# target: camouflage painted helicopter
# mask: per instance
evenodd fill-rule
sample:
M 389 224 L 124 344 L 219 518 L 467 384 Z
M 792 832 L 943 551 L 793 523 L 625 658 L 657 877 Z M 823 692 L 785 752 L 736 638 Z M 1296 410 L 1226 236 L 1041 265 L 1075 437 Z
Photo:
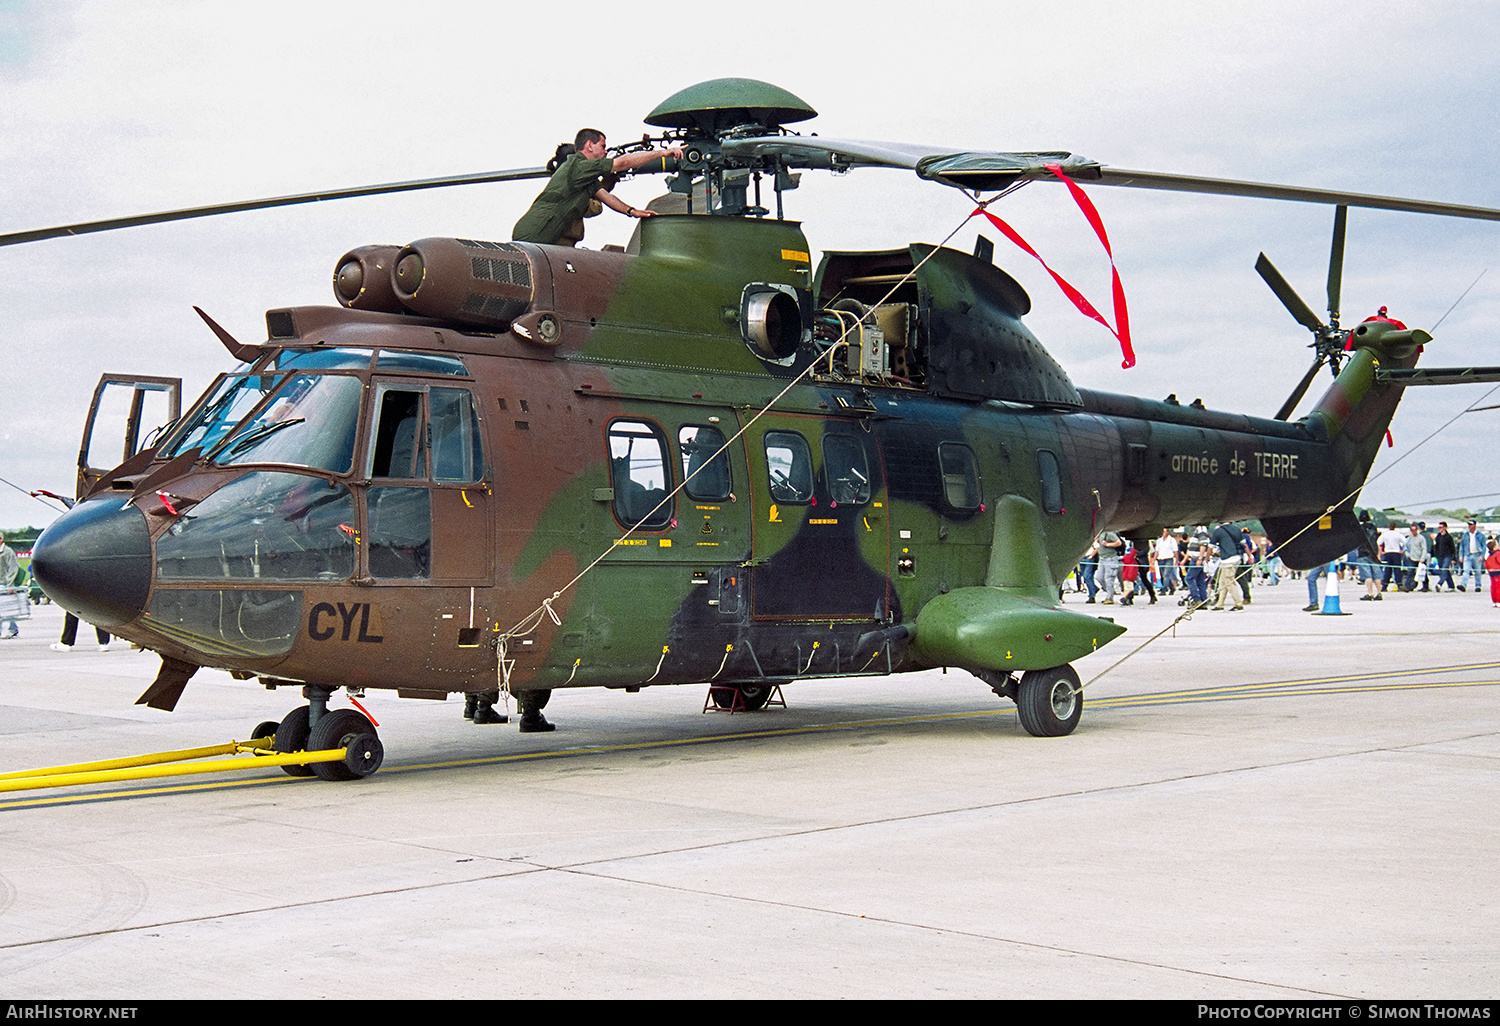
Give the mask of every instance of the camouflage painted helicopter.
M 296 769 L 340 780 L 374 773 L 382 756 L 374 725 L 354 709 L 327 709 L 332 691 L 374 688 L 430 700 L 506 687 L 534 715 L 554 688 L 712 682 L 736 706 L 758 707 L 781 681 L 963 667 L 1015 702 L 1026 731 L 1047 737 L 1071 733 L 1084 704 L 1073 662 L 1123 633 L 1123 626 L 1062 607 L 1057 586 L 1102 529 L 1148 539 L 1168 525 L 1258 517 L 1290 566 L 1308 568 L 1364 543 L 1352 508 L 1406 384 L 1496 378 L 1492 370 L 1414 371 L 1427 332 L 1383 322 L 1337 327 L 1344 212 L 1351 205 L 1500 220 L 1500 210 L 1112 169 L 1070 154 L 956 153 L 800 136 L 785 128 L 816 114 L 801 99 L 766 83 L 726 78 L 677 92 L 646 118 L 683 157 L 640 169 L 669 175 L 670 212 L 644 220 L 621 251 L 447 238 L 352 250 L 335 265 L 336 306 L 270 310 L 265 342 L 243 343 L 202 315 L 241 366 L 220 376 L 175 425 L 111 470 L 80 465 L 80 502 L 45 531 L 33 550 L 37 580 L 63 608 L 161 655 L 163 667 L 141 702 L 169 711 L 202 665 L 272 685 L 300 685 L 308 700 L 270 730 L 280 751 L 347 747 L 347 761 Z M 783 217 L 783 193 L 797 186 L 797 170 L 889 166 L 980 194 L 1033 178 L 1310 201 L 1338 206 L 1325 325 L 1262 257 L 1261 274 L 1314 337 L 1315 363 L 1274 419 L 1080 390 L 1022 323 L 1031 301 L 982 244 L 974 255 L 920 243 L 878 252 L 827 252 L 814 270 L 801 226 Z M 1 244 L 344 196 L 546 176 L 529 168 L 185 210 L 0 237 Z M 1337 377 L 1310 414 L 1287 420 L 1323 362 Z M 133 433 L 143 393 L 172 383 L 124 376 L 111 383 L 134 390 Z M 775 214 L 760 205 L 763 181 L 775 191 Z

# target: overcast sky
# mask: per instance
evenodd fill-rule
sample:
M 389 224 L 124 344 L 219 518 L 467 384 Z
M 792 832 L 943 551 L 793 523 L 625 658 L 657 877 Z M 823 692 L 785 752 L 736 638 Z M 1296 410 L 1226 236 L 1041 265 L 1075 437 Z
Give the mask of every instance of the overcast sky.
M 581 125 L 599 126 L 617 143 L 645 130 L 641 120 L 661 99 L 694 82 L 727 75 L 760 78 L 790 89 L 822 114 L 801 128 L 832 137 L 916 141 L 958 148 L 1069 150 L 1113 166 L 1335 188 L 1500 207 L 1495 111 L 1500 110 L 1500 6 L 1483 3 L 1229 3 L 912 4 L 686 5 L 464 3 L 0 0 L 0 232 L 261 196 L 538 164 Z M 233 362 L 190 309 L 199 304 L 242 340 L 263 339 L 265 308 L 330 302 L 334 261 L 350 247 L 444 235 L 504 239 L 538 188 L 521 182 L 296 207 L 1 248 L 0 478 L 71 494 L 78 433 L 95 382 L 104 371 L 182 376 L 189 399 Z M 1033 295 L 1030 325 L 1082 387 L 1206 402 L 1210 407 L 1270 416 L 1310 363 L 1309 339 L 1252 270 L 1263 248 L 1315 310 L 1324 311 L 1331 208 L 1101 188 L 1090 191 L 1108 226 L 1131 306 L 1138 365 L 1123 371 L 1114 338 L 1077 314 L 1031 259 L 999 240 L 997 258 Z M 1500 224 L 1352 210 L 1342 305 L 1346 325 L 1384 305 L 1411 325 L 1430 327 L 1481 271 L 1490 270 L 1438 330 L 1426 363 L 1500 365 Z M 962 194 L 893 170 L 836 177 L 812 171 L 787 201 L 815 250 L 890 247 L 944 238 L 972 208 Z M 1500 410 L 1468 414 L 1367 488 L 1365 503 L 1418 508 L 1500 488 L 1493 448 Z M 1108 263 L 1063 189 L 1037 183 L 1006 199 L 998 211 L 1102 307 L 1108 301 Z M 1415 389 L 1402 405 L 1377 473 L 1490 388 Z M 49 522 L 45 507 L 0 484 L 0 526 Z M 633 222 L 607 212 L 589 224 L 589 246 L 626 241 Z M 660 191 L 660 180 L 637 179 L 617 191 L 637 207 Z M 952 244 L 972 248 L 975 221 Z

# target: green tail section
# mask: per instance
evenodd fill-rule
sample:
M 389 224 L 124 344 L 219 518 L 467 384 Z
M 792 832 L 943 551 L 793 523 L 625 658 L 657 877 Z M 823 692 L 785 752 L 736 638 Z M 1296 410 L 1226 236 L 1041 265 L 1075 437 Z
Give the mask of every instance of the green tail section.
M 1354 329 L 1355 349 L 1339 376 L 1304 421 L 1315 435 L 1328 439 L 1341 472 L 1345 475 L 1343 492 L 1356 491 L 1364 482 L 1404 391 L 1400 386 L 1376 382 L 1377 368 L 1409 368 L 1415 366 L 1421 348 L 1432 336 L 1421 329 L 1398 329 L 1385 322 L 1367 322 Z
M 1293 569 L 1309 569 L 1367 545 L 1367 536 L 1353 513 L 1354 500 L 1367 477 L 1404 391 L 1400 386 L 1378 382 L 1376 372 L 1380 368 L 1410 368 L 1416 364 L 1421 348 L 1432 336 L 1421 329 L 1399 329 L 1387 322 L 1372 321 L 1360 324 L 1353 332 L 1355 350 L 1336 380 L 1303 421 L 1315 437 L 1329 440 L 1335 478 L 1328 483 L 1338 499 L 1347 496 L 1336 509 L 1308 529 L 1308 516 L 1262 517 L 1262 523 L 1284 562 Z

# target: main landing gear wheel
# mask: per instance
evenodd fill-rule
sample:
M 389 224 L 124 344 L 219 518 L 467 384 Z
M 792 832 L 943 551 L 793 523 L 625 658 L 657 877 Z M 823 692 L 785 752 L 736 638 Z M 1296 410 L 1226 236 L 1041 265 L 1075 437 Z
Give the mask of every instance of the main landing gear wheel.
M 1069 665 L 1043 670 L 1026 671 L 1017 687 L 1016 702 L 1020 723 L 1030 735 L 1040 737 L 1056 737 L 1068 735 L 1075 729 L 1080 719 L 1084 703 L 1079 677 Z
M 306 751 L 310 733 L 309 720 L 309 707 L 300 705 L 286 715 L 274 732 L 275 741 L 272 749 L 278 753 L 292 753 Z M 289 775 L 297 777 L 308 777 L 315 773 L 309 765 L 285 765 L 281 768 Z
M 320 778 L 326 780 L 354 780 L 372 775 L 383 763 L 383 747 L 377 736 L 375 728 L 365 716 L 353 709 L 337 709 L 324 712 L 310 734 L 306 750 L 315 751 L 346 748 L 346 755 L 343 761 L 312 763 L 310 769 Z
M 740 704 L 736 707 L 734 694 L 726 688 L 716 688 L 712 690 L 712 698 L 715 705 L 722 710 L 737 709 L 745 711 L 758 711 L 765 707 L 771 696 L 774 684 L 746 684 L 738 685 Z

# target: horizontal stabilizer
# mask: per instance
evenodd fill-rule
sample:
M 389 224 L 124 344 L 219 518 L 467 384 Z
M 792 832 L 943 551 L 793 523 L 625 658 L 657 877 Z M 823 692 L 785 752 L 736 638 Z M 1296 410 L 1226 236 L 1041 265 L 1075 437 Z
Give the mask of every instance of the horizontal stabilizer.
M 1376 371 L 1376 382 L 1406 387 L 1420 385 L 1441 385 L 1500 382 L 1500 367 L 1467 367 L 1463 368 L 1382 368 Z

